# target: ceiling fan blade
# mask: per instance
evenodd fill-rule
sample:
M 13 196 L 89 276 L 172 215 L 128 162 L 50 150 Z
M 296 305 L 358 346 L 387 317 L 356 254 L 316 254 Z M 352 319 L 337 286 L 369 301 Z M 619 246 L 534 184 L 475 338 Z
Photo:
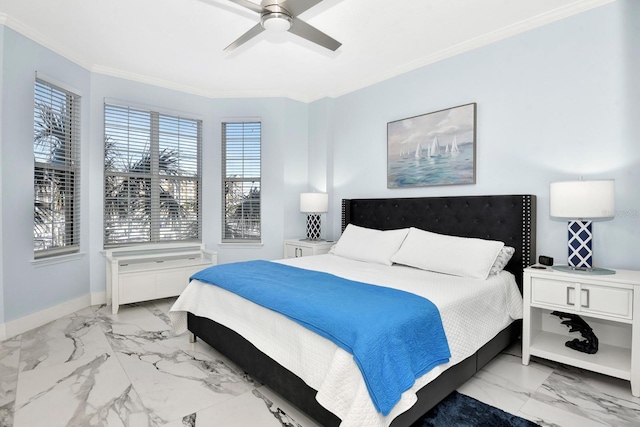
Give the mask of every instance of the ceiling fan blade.
M 229 0 L 232 2 L 249 9 L 255 12 L 260 13 L 262 12 L 262 7 L 259 5 L 254 3 L 247 0 Z
M 253 27 L 237 39 L 224 49 L 224 51 L 231 51 L 248 41 L 265 30 L 264 29 L 259 22 Z
M 303 21 L 297 18 L 293 18 L 292 25 L 288 32 L 290 32 L 333 51 L 337 50 L 341 45 L 341 43 Z
M 280 2 L 279 1 L 279 5 L 283 7 L 295 16 L 297 16 L 302 13 L 314 6 L 323 0 L 285 0 Z

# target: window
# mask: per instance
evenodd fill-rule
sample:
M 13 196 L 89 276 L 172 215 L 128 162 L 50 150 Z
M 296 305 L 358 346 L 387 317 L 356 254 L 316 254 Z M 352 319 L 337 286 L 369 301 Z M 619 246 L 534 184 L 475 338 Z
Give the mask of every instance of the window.
M 104 169 L 104 246 L 109 247 L 133 244 L 197 240 L 201 240 L 201 121 L 124 106 L 105 104 Z
M 261 179 L 261 124 L 258 120 L 250 122 L 222 123 L 222 151 L 223 165 L 222 169 L 223 193 L 223 223 L 222 242 L 259 242 L 261 238 L 261 211 L 260 207 Z
M 80 196 L 80 158 L 79 154 L 80 144 L 79 118 L 80 112 L 80 97 L 72 93 L 36 78 L 35 84 L 34 131 L 34 259 L 79 252 Z

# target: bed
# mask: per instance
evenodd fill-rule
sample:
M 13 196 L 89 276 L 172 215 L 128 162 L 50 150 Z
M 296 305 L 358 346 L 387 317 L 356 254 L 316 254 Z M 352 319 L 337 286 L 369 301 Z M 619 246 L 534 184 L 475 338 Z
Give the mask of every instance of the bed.
M 346 199 L 342 202 L 342 231 L 350 224 L 377 230 L 392 230 L 412 227 L 437 233 L 463 237 L 471 237 L 500 241 L 516 250 L 505 269 L 513 275 L 521 293 L 522 287 L 522 269 L 534 262 L 535 250 L 535 195 L 494 195 L 489 196 L 440 197 L 434 198 Z M 308 377 L 306 382 L 259 349 L 242 335 L 223 325 L 206 317 L 189 312 L 185 315 L 189 331 L 225 355 L 256 379 L 270 387 L 323 426 L 338 426 L 342 422 L 340 418 L 316 401 L 317 390 L 308 385 Z M 494 335 L 469 356 L 449 367 L 415 392 L 418 401 L 407 410 L 380 422 L 395 426 L 409 426 L 451 392 L 461 385 L 520 335 L 522 322 L 515 320 Z

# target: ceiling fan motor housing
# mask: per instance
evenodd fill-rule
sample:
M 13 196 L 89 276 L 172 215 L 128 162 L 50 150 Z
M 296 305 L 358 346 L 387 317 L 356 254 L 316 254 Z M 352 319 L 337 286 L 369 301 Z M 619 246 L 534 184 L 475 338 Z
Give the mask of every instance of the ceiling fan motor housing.
M 272 4 L 264 6 L 260 21 L 263 27 L 268 30 L 274 30 L 287 31 L 291 27 L 293 19 L 292 15 L 284 8 L 276 4 Z

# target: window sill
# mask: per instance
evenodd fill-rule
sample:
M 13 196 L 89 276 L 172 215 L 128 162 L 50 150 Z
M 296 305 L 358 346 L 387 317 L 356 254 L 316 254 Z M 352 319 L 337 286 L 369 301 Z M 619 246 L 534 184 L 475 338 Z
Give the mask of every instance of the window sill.
M 37 268 L 51 265 L 58 264 L 75 261 L 80 259 L 84 257 L 86 253 L 77 253 L 62 255 L 55 256 L 39 259 L 34 259 L 30 261 L 32 266 Z
M 218 246 L 222 248 L 231 249 L 239 249 L 256 248 L 260 248 L 264 246 L 265 245 L 261 242 L 221 242 L 222 243 L 218 243 Z

